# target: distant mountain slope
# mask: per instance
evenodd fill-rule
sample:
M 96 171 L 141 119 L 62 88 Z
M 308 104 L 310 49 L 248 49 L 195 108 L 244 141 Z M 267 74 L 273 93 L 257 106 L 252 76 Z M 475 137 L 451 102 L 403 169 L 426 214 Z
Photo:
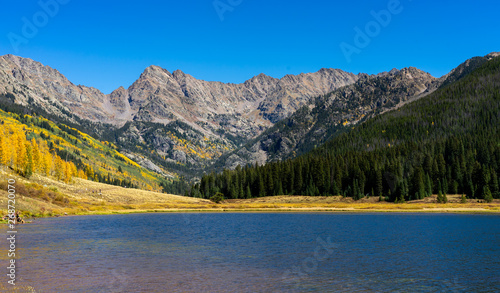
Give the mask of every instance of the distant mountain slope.
M 73 114 L 79 117 L 93 121 L 97 121 L 107 123 L 114 122 L 114 111 L 111 109 L 108 98 L 97 89 L 73 84 L 69 80 L 56 70 L 48 66 L 44 66 L 40 63 L 27 58 L 23 58 L 12 55 L 0 56 L 0 94 L 13 94 L 15 98 L 15 103 L 26 106 L 37 105 L 50 113 L 65 117 L 74 121 Z
M 249 166 L 232 171 L 226 170 L 221 174 L 204 175 L 200 183 L 193 187 L 191 195 L 206 197 L 216 192 L 222 192 L 228 199 L 250 196 L 268 196 L 284 194 L 319 195 L 338 195 L 351 196 L 357 199 L 369 195 L 392 201 L 421 199 L 432 194 L 438 194 L 438 200 L 446 201 L 444 194 L 463 194 L 470 198 L 475 198 L 487 201 L 500 197 L 500 88 L 500 56 L 485 62 L 470 73 L 424 97 L 355 126 L 349 131 L 336 136 L 320 147 L 296 159 L 270 163 L 263 166 Z
M 496 57 L 500 56 L 500 52 L 494 52 L 482 57 L 474 57 L 465 61 L 465 62 L 461 64 L 457 67 L 452 70 L 451 72 L 440 78 L 439 86 L 442 87 L 446 86 L 464 77 L 488 61 Z
M 248 139 L 258 134 L 269 126 L 292 113 L 312 98 L 329 92 L 339 87 L 353 83 L 358 79 L 356 75 L 333 69 L 323 69 L 315 73 L 303 74 L 295 76 L 286 76 L 281 79 L 274 78 L 261 74 L 241 84 L 227 84 L 219 82 L 210 82 L 199 80 L 179 70 L 172 73 L 162 68 L 155 66 L 150 66 L 141 74 L 140 78 L 127 89 L 121 88 L 113 92 L 110 96 L 111 102 L 123 117 L 127 120 L 166 123 L 177 121 L 184 122 L 193 128 L 206 134 L 217 134 L 224 138 L 224 133 Z
M 343 87 L 326 95 L 321 96 L 299 110 L 289 117 L 277 123 L 257 138 L 238 150 L 231 155 L 221 157 L 219 164 L 223 166 L 233 168 L 237 165 L 244 165 L 248 162 L 252 163 L 257 162 L 261 164 L 265 162 L 289 158 L 306 152 L 320 145 L 338 133 L 350 128 L 360 122 L 415 98 L 428 90 L 437 80 L 429 74 L 412 67 L 373 76 L 361 75 L 357 82 L 351 85 Z
M 314 73 L 291 75 L 278 79 L 261 74 L 241 84 L 229 84 L 199 80 L 178 70 L 171 73 L 157 66 L 149 66 L 128 89 L 121 87 L 107 96 L 96 89 L 74 84 L 56 70 L 33 60 L 10 55 L 0 56 L 0 94 L 10 99 L 0 99 L 0 105 L 4 108 L 12 103 L 24 107 L 27 114 L 39 112 L 45 116 L 88 132 L 97 138 L 110 139 L 123 147 L 127 146 L 131 156 L 139 154 L 154 157 L 155 164 L 173 167 L 177 169 L 200 169 L 213 159 L 254 137 L 308 102 L 314 97 L 330 92 L 339 87 L 354 83 L 359 76 L 334 69 L 323 69 Z M 127 140 L 119 140 L 113 132 L 122 134 Z M 185 133 L 188 138 L 185 142 L 176 139 Z M 179 135 L 171 136 L 173 127 Z
M 135 160 L 143 167 L 156 172 L 160 168 L 189 178 L 199 176 L 217 159 L 216 168 L 237 166 L 255 162 L 261 163 L 294 157 L 319 146 L 329 139 L 374 116 L 425 96 L 448 83 L 453 83 L 494 57 L 496 53 L 469 60 L 439 80 L 415 68 L 407 68 L 370 76 L 363 74 L 356 75 L 333 69 L 322 69 L 314 73 L 291 75 L 278 79 L 261 74 L 241 84 L 228 84 L 198 80 L 178 70 L 172 73 L 157 66 L 149 66 L 128 89 L 122 87 L 107 96 L 96 89 L 73 84 L 56 70 L 29 59 L 8 55 L 0 56 L 0 108 L 22 116 L 26 114 L 42 116 L 57 124 L 64 124 L 90 135 L 97 140 L 111 142 L 130 159 Z
M 128 89 L 121 87 L 109 95 L 105 95 L 96 89 L 80 85 L 74 85 L 55 69 L 32 60 L 11 55 L 0 56 L 0 93 L 12 93 L 16 95 L 16 102 L 25 105 L 34 103 L 45 108 L 48 112 L 69 116 L 74 114 L 83 119 L 121 125 L 128 121 L 139 121 L 165 123 L 181 121 L 206 134 L 220 135 L 221 131 L 248 138 L 256 135 L 269 126 L 290 114 L 316 96 L 325 94 L 339 87 L 353 83 L 358 79 L 356 75 L 333 69 L 323 69 L 315 73 L 301 74 L 296 76 L 288 75 L 280 79 L 274 78 L 261 74 L 241 84 L 229 84 L 199 80 L 178 70 L 171 73 L 157 66 L 149 66 Z
M 311 100 L 311 102 L 287 118 L 280 121 L 257 137 L 238 149 L 221 157 L 213 166 L 217 170 L 224 168 L 234 168 L 238 165 L 243 166 L 248 163 L 256 163 L 263 164 L 267 162 L 294 157 L 315 148 L 334 136 L 345 131 L 360 122 L 430 94 L 436 90 L 459 80 L 493 58 L 500 55 L 500 53 L 492 53 L 482 57 L 474 57 L 464 62 L 442 77 L 437 79 L 429 74 L 412 67 L 400 70 L 394 69 L 390 71 L 370 76 L 361 73 L 356 83 L 338 89 L 330 93 Z
M 175 177 L 175 175 L 157 166 L 150 166 L 151 172 L 137 163 L 146 158 L 137 156 L 132 160 L 119 151 L 118 147 L 112 143 L 98 140 L 85 133 L 61 123 L 55 123 L 41 116 L 21 115 L 0 111 L 0 168 L 9 168 L 28 178 L 35 173 L 51 177 L 55 179 L 67 182 L 72 182 L 73 178 L 77 177 L 114 185 L 175 193 L 180 193 L 183 187 Z

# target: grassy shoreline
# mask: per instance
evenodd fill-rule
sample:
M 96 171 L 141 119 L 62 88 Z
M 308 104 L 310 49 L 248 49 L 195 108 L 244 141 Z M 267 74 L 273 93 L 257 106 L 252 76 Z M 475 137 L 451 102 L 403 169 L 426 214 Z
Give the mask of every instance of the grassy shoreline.
M 335 209 L 307 208 L 283 209 L 275 208 L 263 209 L 250 208 L 246 209 L 170 209 L 148 210 L 113 210 L 102 212 L 92 212 L 62 215 L 42 215 L 35 218 L 54 218 L 64 217 L 87 216 L 100 215 L 104 216 L 138 214 L 175 214 L 182 213 L 197 214 L 220 213 L 286 213 L 295 214 L 312 213 L 335 214 L 371 214 L 375 213 L 380 214 L 470 214 L 493 215 L 500 215 L 500 210 L 493 210 L 472 208 L 468 209 L 453 208 L 433 209 L 371 209 L 341 208 Z M 28 218 L 26 223 L 30 223 L 34 218 Z M 7 221 L 0 220 L 0 224 L 7 224 Z
M 0 183 L 8 178 L 15 179 L 18 192 L 16 199 L 16 209 L 26 218 L 37 217 L 35 218 L 64 216 L 129 214 L 134 213 L 225 213 L 229 212 L 252 213 L 306 213 L 310 212 L 335 213 L 457 213 L 480 214 L 500 214 L 500 200 L 496 199 L 491 203 L 487 203 L 476 200 L 468 199 L 466 203 L 461 203 L 460 199 L 461 195 L 448 195 L 448 203 L 442 204 L 436 203 L 436 195 L 424 199 L 402 203 L 379 202 L 377 198 L 366 198 L 356 201 L 341 196 L 319 197 L 295 196 L 280 196 L 259 198 L 226 200 L 218 204 L 205 199 L 193 198 L 142 190 L 122 188 L 77 178 L 72 182 L 68 184 L 38 175 L 32 176 L 29 180 L 7 171 L 0 170 L 1 179 Z M 4 216 L 7 212 L 7 193 L 4 188 L 0 188 L 0 212 Z

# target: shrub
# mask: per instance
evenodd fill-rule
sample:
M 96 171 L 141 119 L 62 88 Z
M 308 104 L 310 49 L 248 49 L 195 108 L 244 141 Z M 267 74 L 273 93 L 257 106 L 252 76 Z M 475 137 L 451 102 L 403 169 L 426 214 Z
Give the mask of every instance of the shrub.
M 217 193 L 213 196 L 209 198 L 211 201 L 217 203 L 217 204 L 224 200 L 224 195 L 221 193 L 219 192 Z

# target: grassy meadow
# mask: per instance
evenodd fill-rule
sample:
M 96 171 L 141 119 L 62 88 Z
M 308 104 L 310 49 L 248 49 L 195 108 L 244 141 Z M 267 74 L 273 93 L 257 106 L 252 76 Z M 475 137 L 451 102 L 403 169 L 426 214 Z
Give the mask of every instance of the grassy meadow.
M 500 213 L 500 199 L 489 203 L 479 200 L 467 199 L 464 204 L 461 200 L 461 195 L 449 195 L 447 204 L 437 203 L 436 195 L 419 200 L 402 203 L 379 201 L 378 197 L 364 198 L 355 202 L 352 198 L 339 196 L 321 197 L 295 196 L 281 196 L 245 199 L 229 199 L 217 204 L 208 200 L 109 185 L 74 177 L 71 182 L 67 183 L 37 174 L 33 175 L 29 180 L 20 176 L 13 172 L 4 169 L 0 171 L 0 214 L 7 215 L 7 179 L 12 178 L 16 180 L 16 209 L 24 218 L 75 215 L 157 212 L 252 212 L 397 212 L 445 212 Z

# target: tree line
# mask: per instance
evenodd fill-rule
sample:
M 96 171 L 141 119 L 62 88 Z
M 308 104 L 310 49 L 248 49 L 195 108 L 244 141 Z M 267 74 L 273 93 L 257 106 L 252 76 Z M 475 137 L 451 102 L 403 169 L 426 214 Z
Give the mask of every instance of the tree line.
M 467 197 L 488 200 L 500 198 L 499 177 L 500 171 L 500 58 L 495 58 L 463 78 L 415 102 L 369 120 L 350 131 L 341 134 L 309 153 L 294 159 L 269 163 L 263 166 L 251 165 L 204 175 L 190 190 L 189 196 L 209 198 L 220 192 L 227 198 L 246 198 L 289 194 L 315 196 L 342 195 L 359 199 L 366 196 L 376 196 L 384 200 L 399 202 L 423 198 L 437 193 L 443 201 L 446 194 L 463 194 Z

